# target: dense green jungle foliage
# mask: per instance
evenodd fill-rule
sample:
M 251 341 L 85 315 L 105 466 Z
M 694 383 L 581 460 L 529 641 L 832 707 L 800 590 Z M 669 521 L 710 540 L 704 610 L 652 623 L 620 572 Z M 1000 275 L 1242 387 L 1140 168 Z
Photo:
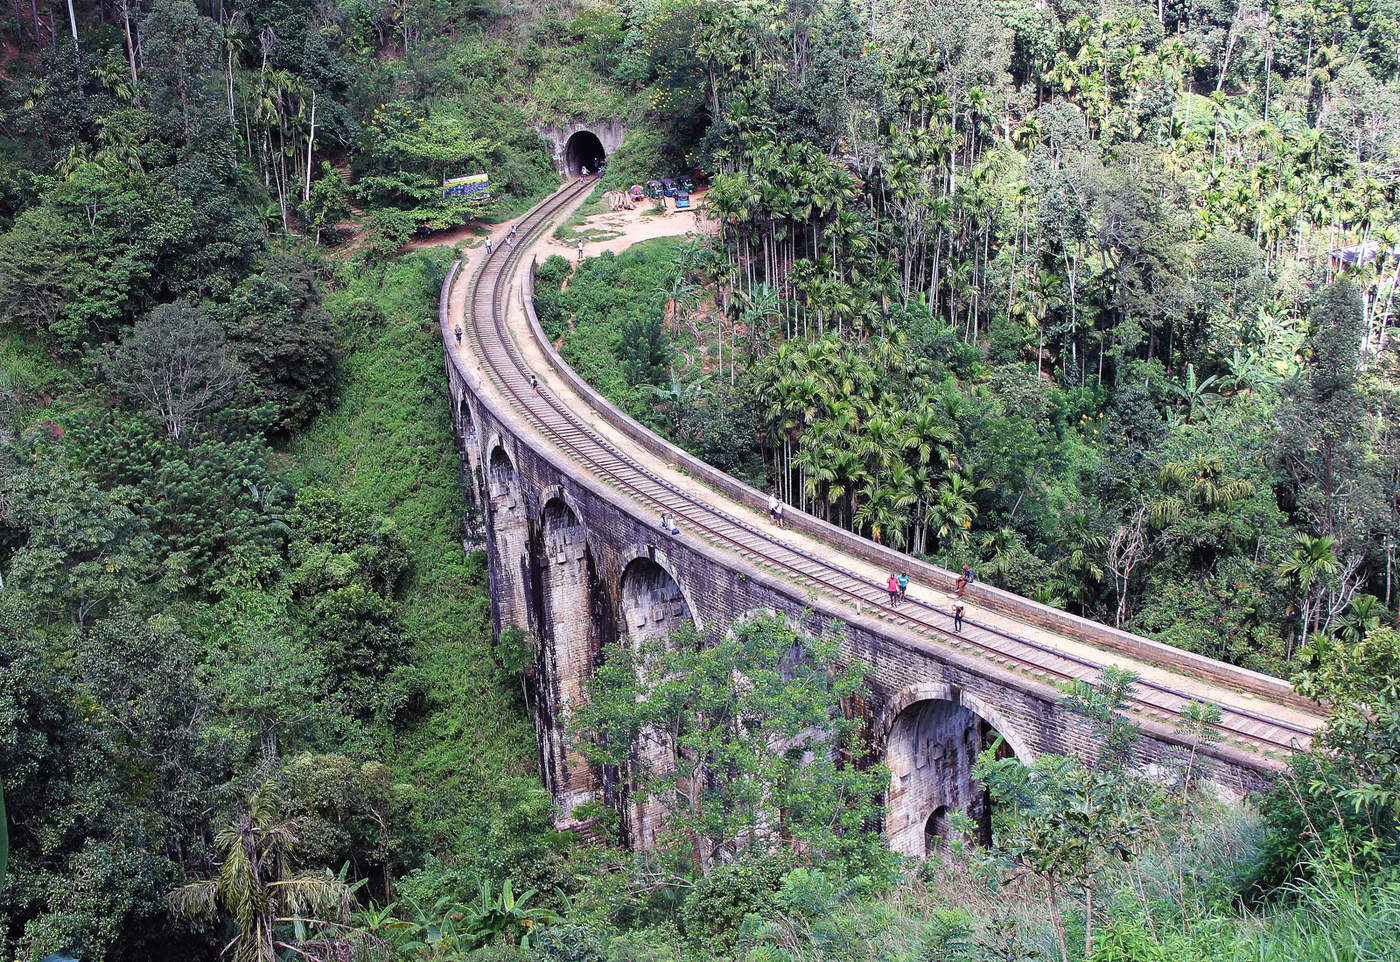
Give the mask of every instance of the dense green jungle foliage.
M 0 892 L 0 959 L 430 959 L 653 960 L 1386 959 L 1400 946 L 1400 641 L 1394 623 L 1400 432 L 1393 313 L 1398 9 L 1393 2 L 1040 4 L 670 0 L 501 5 L 492 0 L 74 0 L 12 4 L 0 18 L 0 765 L 9 846 Z M 984 578 L 1220 657 L 1297 676 L 1304 691 L 1337 706 L 1328 734 L 1256 808 L 1223 809 L 1199 791 L 1192 752 L 1169 780 L 1148 782 L 1125 761 L 1135 732 L 1112 719 L 1129 678 L 1072 691 L 1069 704 L 1114 747 L 1097 760 L 984 758 L 979 774 L 998 803 L 993 846 L 950 845 L 922 866 L 894 860 L 879 839 L 883 769 L 833 764 L 863 743 L 842 707 L 863 697 L 862 671 L 783 623 L 752 622 L 709 648 L 687 641 L 611 658 L 570 730 L 584 756 L 614 766 L 621 746 L 670 725 L 686 767 L 638 766 L 641 791 L 669 817 L 656 852 L 625 852 L 602 805 L 585 836 L 556 830 L 536 772 L 529 637 L 510 628 L 492 645 L 486 578 L 450 437 L 434 307 L 450 251 L 402 249 L 413 235 L 518 210 L 556 183 L 548 146 L 531 124 L 607 118 L 631 124 L 604 185 L 702 167 L 721 230 L 711 243 L 656 242 L 615 257 L 542 265 L 541 313 L 569 357 L 623 404 L 711 460 L 837 522 L 946 561 L 977 560 Z M 495 202 L 444 200 L 443 178 L 488 170 Z

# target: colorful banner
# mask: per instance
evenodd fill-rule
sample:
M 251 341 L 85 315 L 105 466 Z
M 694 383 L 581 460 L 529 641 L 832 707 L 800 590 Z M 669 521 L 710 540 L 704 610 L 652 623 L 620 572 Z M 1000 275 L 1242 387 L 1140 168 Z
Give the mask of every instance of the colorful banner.
M 478 174 L 460 177 L 445 181 L 443 190 L 445 197 L 467 197 L 476 198 L 488 196 L 490 192 L 489 178 L 487 173 Z

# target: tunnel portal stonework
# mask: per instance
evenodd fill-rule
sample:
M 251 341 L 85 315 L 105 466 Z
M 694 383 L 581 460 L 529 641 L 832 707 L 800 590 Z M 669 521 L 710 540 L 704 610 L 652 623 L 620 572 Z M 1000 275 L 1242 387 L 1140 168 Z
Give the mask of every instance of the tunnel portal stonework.
M 543 125 L 536 128 L 537 132 L 551 144 L 555 166 L 560 176 L 566 179 L 580 173 L 577 169 L 569 170 L 568 155 L 570 139 L 576 134 L 593 134 L 600 143 L 605 156 L 610 156 L 621 146 L 628 132 L 626 124 L 619 121 L 601 121 L 594 123 L 573 123 L 558 125 Z
M 566 717 L 610 647 L 668 633 L 690 620 L 710 639 L 757 612 L 775 612 L 795 621 L 805 633 L 837 639 L 842 659 L 867 664 L 869 697 L 843 707 L 864 724 L 873 752 L 865 762 L 883 762 L 890 770 L 886 828 L 893 849 L 922 856 L 948 831 L 947 818 L 954 809 L 970 814 L 979 836 L 989 829 L 986 795 L 970 776 L 977 753 L 1001 735 L 1003 748 L 1028 762 L 1045 753 L 1096 759 L 1099 745 L 1081 719 L 1056 707 L 1062 692 L 1033 678 L 957 652 L 865 614 L 853 614 L 687 534 L 674 536 L 608 486 L 571 468 L 556 452 L 498 413 L 491 399 L 473 391 L 458 358 L 447 352 L 455 435 L 466 481 L 462 488 L 484 514 L 494 631 L 517 626 L 529 633 L 534 653 L 532 675 L 541 777 L 556 800 L 561 828 L 580 827 L 572 812 L 583 802 L 600 801 L 619 813 L 624 840 L 639 848 L 654 844 L 660 815 L 654 804 L 635 804 L 633 771 L 604 771 L 586 762 L 569 743 Z M 1229 796 L 1265 788 L 1271 779 L 1262 766 L 1222 746 L 1204 746 L 1195 763 Z M 1145 723 L 1136 763 L 1147 770 L 1180 763 L 1186 741 L 1162 723 Z

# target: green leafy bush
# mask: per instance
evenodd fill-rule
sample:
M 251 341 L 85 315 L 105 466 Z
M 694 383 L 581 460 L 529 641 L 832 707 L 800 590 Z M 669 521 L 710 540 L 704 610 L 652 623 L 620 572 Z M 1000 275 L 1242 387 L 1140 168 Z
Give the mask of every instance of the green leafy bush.
M 778 892 L 782 888 L 784 874 L 790 866 L 789 859 L 780 855 L 767 855 L 750 851 L 739 861 L 718 866 L 700 880 L 682 903 L 679 919 L 684 936 L 696 946 L 721 955 L 731 949 L 746 917 L 753 915 L 762 916 L 770 913 L 778 906 Z

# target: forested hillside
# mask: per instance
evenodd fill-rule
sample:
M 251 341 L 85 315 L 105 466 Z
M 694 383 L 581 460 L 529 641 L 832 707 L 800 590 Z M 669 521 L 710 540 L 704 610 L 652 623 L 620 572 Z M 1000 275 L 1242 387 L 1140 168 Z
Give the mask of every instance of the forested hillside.
M 1396 30 L 1398 10 L 1259 6 L 951 4 L 815 4 L 797 8 L 721 4 L 698 29 L 694 67 L 716 118 L 692 159 L 717 173 L 706 201 L 723 226 L 719 238 L 687 252 L 667 293 L 672 331 L 704 341 L 707 357 L 680 370 L 701 405 L 718 405 L 757 429 L 767 470 L 753 474 L 790 502 L 876 539 L 953 564 L 971 561 L 1005 587 L 1233 661 L 1286 674 L 1304 632 L 1335 629 L 1356 601 L 1365 617 L 1394 621 L 1400 517 L 1400 445 L 1394 297 L 1399 130 L 1385 105 L 1397 96 L 1395 49 L 1375 39 Z M 690 443 L 712 460 L 743 460 L 695 438 Z
M 184 884 L 222 878 L 226 897 L 242 884 L 232 863 L 244 844 L 257 861 L 243 905 L 265 917 L 255 892 L 299 873 L 332 871 L 366 906 L 432 887 L 449 866 L 459 886 L 538 875 L 550 824 L 516 663 L 492 654 L 483 559 L 461 554 L 464 524 L 457 459 L 448 430 L 434 308 L 448 253 L 395 254 L 406 237 L 483 211 L 442 200 L 441 177 L 490 170 L 501 217 L 556 183 L 546 145 L 527 128 L 530 111 L 567 109 L 607 90 L 606 82 L 559 62 L 568 24 L 543 7 L 507 21 L 490 5 L 387 7 L 156 2 L 27 5 L 4 24 L 0 132 L 0 741 L 0 779 L 11 829 L 9 866 L 0 889 L 0 958 L 29 959 L 64 951 L 84 959 L 215 958 L 233 933 L 228 899 L 173 912 L 166 896 Z M 345 907 L 323 877 L 302 884 L 306 910 Z M 503 102 L 490 91 L 534 79 L 539 98 Z M 436 865 L 423 882 L 405 874 Z
M 0 891 L 0 959 L 433 959 L 652 960 L 1389 959 L 1400 942 L 1400 636 L 1395 632 L 1400 531 L 1400 353 L 1397 322 L 1400 7 L 1391 0 L 1301 4 L 651 0 L 505 4 L 490 0 L 38 0 L 14 2 L 0 17 L 0 781 L 10 844 Z M 974 562 L 984 580 L 1205 653 L 1287 676 L 1336 709 L 1328 734 L 1267 797 L 1226 809 L 1198 784 L 1194 753 L 1156 781 L 1126 765 L 1134 731 L 1113 713 L 1130 678 L 1077 688 L 1069 702 L 1107 745 L 1095 765 L 1048 757 L 1029 768 L 989 752 L 979 771 L 997 806 L 992 847 L 950 846 L 924 865 L 899 863 L 879 838 L 884 768 L 857 766 L 865 735 L 837 708 L 865 696 L 860 670 L 781 623 L 608 659 L 569 731 L 593 763 L 619 766 L 631 741 L 669 725 L 685 765 L 639 776 L 668 809 L 671 828 L 655 853 L 624 851 L 605 809 L 584 833 L 557 832 L 536 772 L 530 637 L 511 628 L 493 645 L 485 573 L 450 436 L 435 299 L 452 254 L 438 230 L 513 216 L 558 182 L 538 124 L 603 119 L 630 125 L 604 187 L 697 169 L 719 234 L 542 270 L 540 314 L 570 358 L 636 413 L 717 463 L 830 520 L 945 563 Z M 445 198 L 443 179 L 489 171 L 492 200 Z M 774 737 L 827 749 L 775 753 Z

